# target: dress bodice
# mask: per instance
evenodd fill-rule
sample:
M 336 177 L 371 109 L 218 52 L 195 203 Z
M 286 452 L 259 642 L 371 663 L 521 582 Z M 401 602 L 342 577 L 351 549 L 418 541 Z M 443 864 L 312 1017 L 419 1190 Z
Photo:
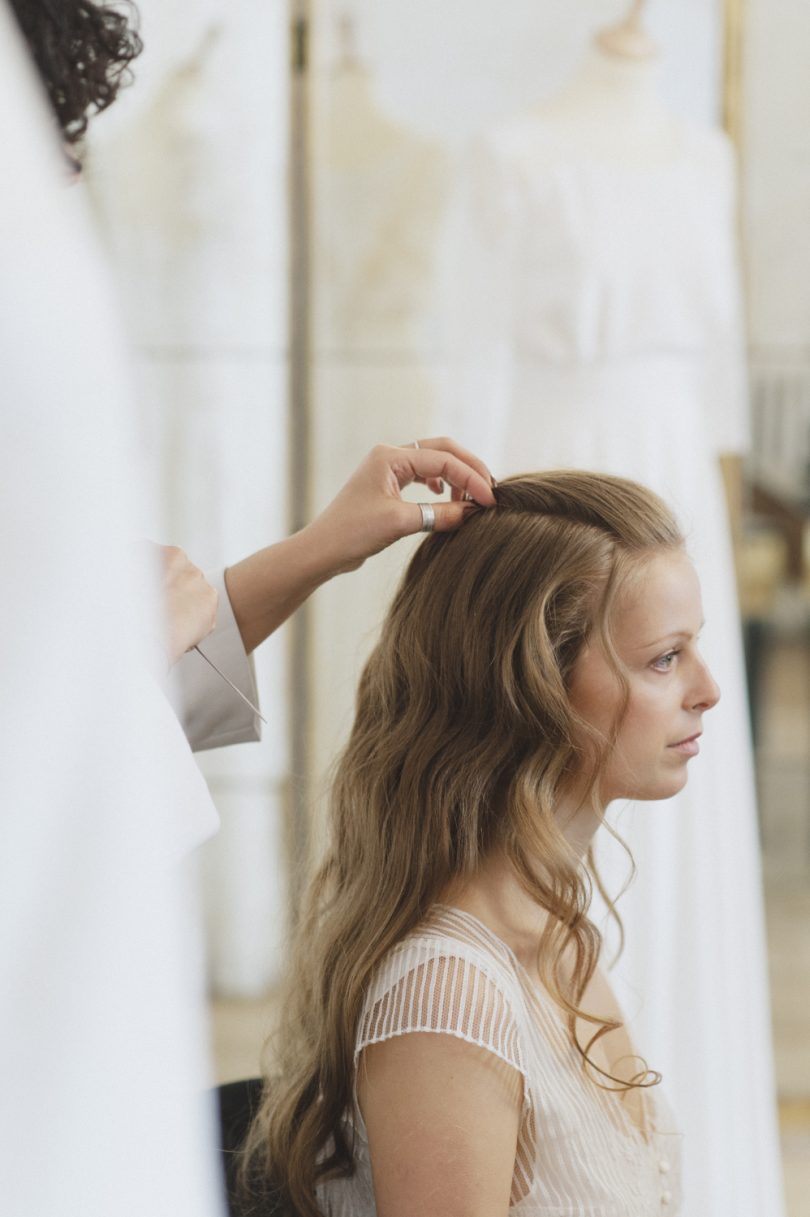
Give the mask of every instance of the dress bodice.
M 544 118 L 534 115 L 500 126 L 481 138 L 468 157 L 447 237 L 452 247 L 444 304 L 451 374 L 441 426 L 490 454 L 506 473 L 524 468 L 527 459 L 541 466 L 570 459 L 544 430 L 618 427 L 634 433 L 659 426 L 675 412 L 690 415 L 689 447 L 715 452 L 744 451 L 748 438 L 743 322 L 736 243 L 735 165 L 731 146 L 721 132 L 676 123 L 671 156 L 647 165 L 567 151 Z M 517 437 L 520 448 L 513 459 L 510 437 Z
M 680 1139 L 662 1102 L 643 1092 L 644 1128 L 630 1118 L 619 1095 L 597 1085 L 585 1070 L 558 1008 L 537 980 L 532 979 L 508 947 L 472 914 L 438 905 L 423 924 L 392 951 L 380 967 L 367 994 L 357 1036 L 356 1062 L 366 1047 L 398 1035 L 428 1032 L 451 1035 L 492 1053 L 521 1074 L 523 1101 L 509 1212 L 524 1217 L 566 1217 L 575 1212 L 583 1217 L 651 1217 L 678 1212 Z M 355 1133 L 356 1175 L 322 1185 L 320 1199 L 326 1217 L 376 1217 L 368 1145 L 361 1113 L 356 1103 L 347 1117 Z
M 528 117 L 503 126 L 481 141 L 470 158 L 469 182 L 472 223 L 478 227 L 484 261 L 490 259 L 496 276 L 490 284 L 502 291 L 504 319 L 512 334 L 511 341 L 524 355 L 562 362 L 590 362 L 650 349 L 656 352 L 699 349 L 738 322 L 739 304 L 735 266 L 735 197 L 733 152 L 722 133 L 683 126 L 671 157 L 648 165 L 587 157 L 561 149 L 541 119 Z

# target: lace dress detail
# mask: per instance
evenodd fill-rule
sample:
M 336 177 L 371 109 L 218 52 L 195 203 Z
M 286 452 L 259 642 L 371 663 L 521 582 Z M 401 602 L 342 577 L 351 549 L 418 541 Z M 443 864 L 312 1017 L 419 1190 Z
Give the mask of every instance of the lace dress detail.
M 522 1075 L 523 1105 L 508 1213 L 528 1217 L 670 1217 L 679 1209 L 680 1139 L 659 1098 L 643 1091 L 644 1128 L 632 1122 L 619 1095 L 603 1090 L 586 1075 L 559 1010 L 537 981 L 533 981 L 509 948 L 471 914 L 438 905 L 423 924 L 390 952 L 379 968 L 367 994 L 356 1040 L 355 1064 L 366 1047 L 400 1035 L 427 1032 L 451 1035 L 494 1054 Z M 330 1180 L 319 1187 L 318 1198 L 325 1217 L 376 1217 L 367 1138 L 357 1101 L 345 1118 L 354 1131 L 356 1171 L 350 1179 Z

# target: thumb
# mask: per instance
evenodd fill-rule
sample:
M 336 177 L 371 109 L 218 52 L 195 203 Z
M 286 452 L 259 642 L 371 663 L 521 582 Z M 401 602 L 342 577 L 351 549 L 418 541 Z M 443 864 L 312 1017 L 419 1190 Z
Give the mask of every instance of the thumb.
M 442 501 L 431 504 L 433 508 L 435 519 L 434 531 L 439 532 L 452 531 L 458 529 L 468 517 L 482 510 L 478 504 L 459 501 Z M 422 531 L 422 515 L 418 504 L 414 504 L 414 532 Z

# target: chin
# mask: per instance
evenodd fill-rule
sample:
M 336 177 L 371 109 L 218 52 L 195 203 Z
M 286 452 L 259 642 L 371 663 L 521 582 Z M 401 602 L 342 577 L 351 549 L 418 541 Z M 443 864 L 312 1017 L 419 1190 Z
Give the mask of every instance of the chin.
M 687 785 L 688 779 L 688 772 L 685 764 L 681 772 L 668 775 L 660 784 L 656 792 L 643 796 L 647 799 L 652 800 L 665 800 L 671 798 L 682 790 Z
M 686 786 L 688 779 L 688 773 L 685 765 L 681 772 L 671 773 L 655 782 L 639 787 L 632 788 L 614 797 L 636 801 L 665 801 L 678 793 Z

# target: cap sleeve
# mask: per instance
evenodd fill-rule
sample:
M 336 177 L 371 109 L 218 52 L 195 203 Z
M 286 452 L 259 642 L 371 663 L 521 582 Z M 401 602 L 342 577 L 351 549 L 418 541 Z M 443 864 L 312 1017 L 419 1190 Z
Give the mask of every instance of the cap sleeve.
M 451 1035 L 490 1052 L 519 1072 L 526 1083 L 525 1053 L 515 1011 L 515 998 L 508 980 L 483 954 L 461 944 L 417 940 L 401 944 L 384 963 L 369 991 L 359 1025 L 356 1047 L 356 1057 L 368 1046 L 400 1035 L 425 1032 Z

